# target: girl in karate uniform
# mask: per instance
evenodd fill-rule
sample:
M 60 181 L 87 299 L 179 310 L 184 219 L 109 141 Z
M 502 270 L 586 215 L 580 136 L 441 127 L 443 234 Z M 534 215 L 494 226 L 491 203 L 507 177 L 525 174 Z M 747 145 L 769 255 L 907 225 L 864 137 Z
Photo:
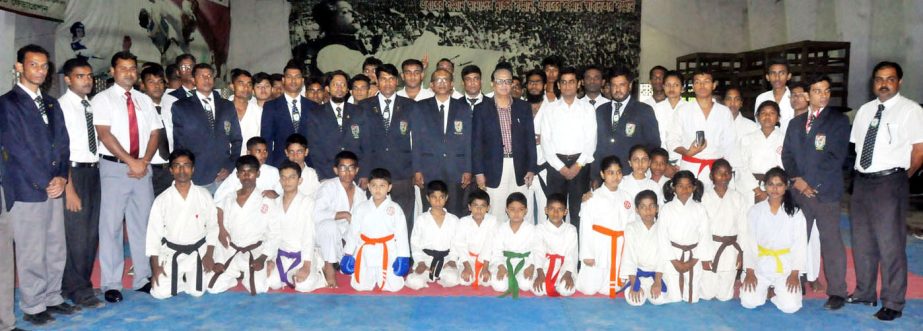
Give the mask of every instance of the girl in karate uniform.
M 663 303 L 667 289 L 664 285 L 662 272 L 656 272 L 659 264 L 658 247 L 658 223 L 656 219 L 659 207 L 658 198 L 654 191 L 646 190 L 639 193 L 635 198 L 635 205 L 640 221 L 630 223 L 625 230 L 626 245 L 621 276 L 628 279 L 628 289 L 625 298 L 629 305 L 639 306 L 649 301 L 656 306 Z
M 699 300 L 703 269 L 711 269 L 711 260 L 714 254 L 706 209 L 700 202 L 704 187 L 689 170 L 683 170 L 676 173 L 672 179 L 664 186 L 664 194 L 667 202 L 660 212 L 658 231 L 658 252 L 661 256 L 659 271 L 662 272 L 668 290 L 664 302 L 686 301 L 693 304 Z

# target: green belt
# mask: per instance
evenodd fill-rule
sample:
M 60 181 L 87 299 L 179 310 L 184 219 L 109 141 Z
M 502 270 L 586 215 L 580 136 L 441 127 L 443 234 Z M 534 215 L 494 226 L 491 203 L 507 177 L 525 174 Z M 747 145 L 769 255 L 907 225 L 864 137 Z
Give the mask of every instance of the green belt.
M 519 290 L 520 292 L 518 281 L 516 276 L 521 271 L 525 264 L 525 258 L 530 257 L 530 252 L 520 253 L 509 251 L 503 251 L 503 254 L 506 259 L 506 267 L 508 271 L 508 289 L 499 297 L 504 297 L 510 294 L 515 299 L 519 297 Z M 520 260 L 514 268 L 510 261 L 515 258 L 519 258 Z

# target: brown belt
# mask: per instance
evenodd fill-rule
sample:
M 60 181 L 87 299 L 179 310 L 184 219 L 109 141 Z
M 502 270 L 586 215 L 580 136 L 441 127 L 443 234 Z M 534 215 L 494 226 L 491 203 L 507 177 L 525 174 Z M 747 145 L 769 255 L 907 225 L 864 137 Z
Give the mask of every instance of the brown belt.
M 697 247 L 697 243 L 689 245 L 680 245 L 676 243 L 671 241 L 671 245 L 676 248 L 682 250 L 681 256 L 679 262 L 683 263 L 687 263 L 693 259 L 693 254 L 692 250 Z M 692 303 L 693 299 L 693 287 L 694 265 L 692 269 L 691 267 L 687 272 L 680 272 L 679 277 L 679 284 L 680 296 L 684 289 L 685 278 L 683 274 L 688 273 L 689 275 L 689 303 Z M 683 258 L 688 250 L 689 253 L 688 258 Z
M 737 241 L 737 235 L 729 236 L 721 236 L 713 235 L 712 238 L 715 241 L 721 243 L 718 248 L 715 256 L 712 263 L 712 271 L 717 273 L 717 271 L 719 260 L 723 252 L 726 248 L 730 246 L 734 248 L 738 251 L 737 264 L 738 265 L 742 266 L 742 259 L 743 255 L 742 250 Z
M 246 247 L 239 247 L 231 241 L 230 246 L 236 251 L 224 262 L 225 271 L 231 262 L 238 253 L 249 253 L 249 262 L 248 266 L 249 272 L 249 286 L 251 295 L 256 295 L 254 275 L 255 271 L 252 266 L 254 259 L 252 251 L 261 245 L 263 241 L 259 241 Z M 213 287 L 218 278 L 223 272 L 216 272 L 209 283 L 209 288 Z

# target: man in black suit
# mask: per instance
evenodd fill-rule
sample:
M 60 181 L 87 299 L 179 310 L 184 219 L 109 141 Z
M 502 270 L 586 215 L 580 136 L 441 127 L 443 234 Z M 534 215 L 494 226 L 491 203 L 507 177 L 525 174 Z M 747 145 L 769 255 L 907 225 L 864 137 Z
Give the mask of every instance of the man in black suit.
M 65 234 L 62 196 L 67 182 L 69 159 L 69 140 L 62 111 L 57 100 L 40 90 L 40 85 L 45 81 L 49 68 L 49 53 L 38 45 L 28 45 L 18 50 L 15 68 L 20 75 L 18 84 L 9 92 L 0 97 L 0 128 L 5 171 L 2 184 L 6 209 L 0 211 L 0 221 L 10 227 L 16 248 L 16 269 L 19 275 L 20 307 L 25 315 L 23 319 L 36 325 L 42 325 L 55 320 L 49 313 L 72 314 L 79 309 L 65 302 L 61 294 L 62 278 L 66 261 Z
M 231 102 L 221 98 L 217 92 L 213 91 L 214 83 L 214 70 L 209 64 L 197 64 L 193 72 L 196 90 L 193 96 L 176 102 L 173 107 L 174 137 L 174 149 L 188 149 L 196 155 L 196 170 L 193 176 L 193 182 L 208 189 L 212 194 L 231 172 L 241 149 L 242 139 L 235 108 Z
M 309 160 L 317 172 L 320 180 L 336 177 L 330 164 L 335 164 L 335 155 L 342 151 L 350 151 L 356 154 L 361 162 L 368 160 L 368 151 L 370 151 L 370 135 L 365 124 L 364 115 L 360 113 L 359 107 L 346 102 L 347 98 L 349 77 L 345 72 L 339 70 L 326 74 L 324 82 L 325 88 L 331 100 L 308 113 L 308 118 L 300 133 L 308 138 Z M 364 189 L 368 179 L 359 178 L 359 185 Z
M 187 53 L 177 56 L 174 63 L 177 68 L 177 74 L 181 82 L 181 86 L 174 90 L 166 92 L 170 95 L 178 99 L 183 99 L 187 97 L 191 97 L 193 95 L 195 88 L 193 74 L 193 69 L 196 65 L 196 58 L 192 55 Z
M 607 79 L 612 100 L 597 107 L 596 111 L 597 133 L 597 141 L 594 159 L 599 160 L 610 155 L 616 155 L 621 161 L 622 174 L 628 175 L 631 171 L 631 167 L 627 164 L 630 158 L 629 151 L 635 145 L 643 145 L 649 150 L 660 146 L 659 127 L 652 108 L 648 105 L 640 102 L 631 96 L 631 86 L 633 79 L 630 72 L 623 68 L 617 68 L 610 73 Z M 592 163 L 591 176 L 593 180 L 593 187 L 597 187 L 601 184 L 599 162 Z
M 846 254 L 839 227 L 840 215 L 840 199 L 845 191 L 843 180 L 843 165 L 848 153 L 850 126 L 848 118 L 843 114 L 827 107 L 830 97 L 831 79 L 826 76 L 816 76 L 808 78 L 809 90 L 809 108 L 807 112 L 792 119 L 787 130 L 783 146 L 782 159 L 785 168 L 793 182 L 793 193 L 805 216 L 809 234 L 816 221 L 819 234 L 828 299 L 824 307 L 831 310 L 841 309 L 845 302 L 846 292 Z
M 285 155 L 286 140 L 291 134 L 302 133 L 310 112 L 320 105 L 306 98 L 300 94 L 304 84 L 304 69 L 296 60 L 289 60 L 283 70 L 282 81 L 282 97 L 272 98 L 264 104 L 261 120 L 261 127 L 260 136 L 268 142 L 269 156 L 266 163 L 277 166 L 287 159 Z

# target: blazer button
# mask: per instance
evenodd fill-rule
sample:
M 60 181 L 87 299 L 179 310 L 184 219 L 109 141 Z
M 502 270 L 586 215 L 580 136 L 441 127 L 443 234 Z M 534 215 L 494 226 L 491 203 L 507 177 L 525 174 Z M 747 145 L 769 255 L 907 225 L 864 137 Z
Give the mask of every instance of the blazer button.
M 40 190 L 39 186 L 37 184 L 33 183 L 32 186 L 35 190 Z
M 388 152 L 390 151 L 390 148 L 386 148 L 385 151 Z
M 447 157 L 447 153 L 446 155 L 444 152 L 443 157 Z
M 52 161 L 51 164 L 52 167 L 56 167 L 57 163 L 56 161 Z

